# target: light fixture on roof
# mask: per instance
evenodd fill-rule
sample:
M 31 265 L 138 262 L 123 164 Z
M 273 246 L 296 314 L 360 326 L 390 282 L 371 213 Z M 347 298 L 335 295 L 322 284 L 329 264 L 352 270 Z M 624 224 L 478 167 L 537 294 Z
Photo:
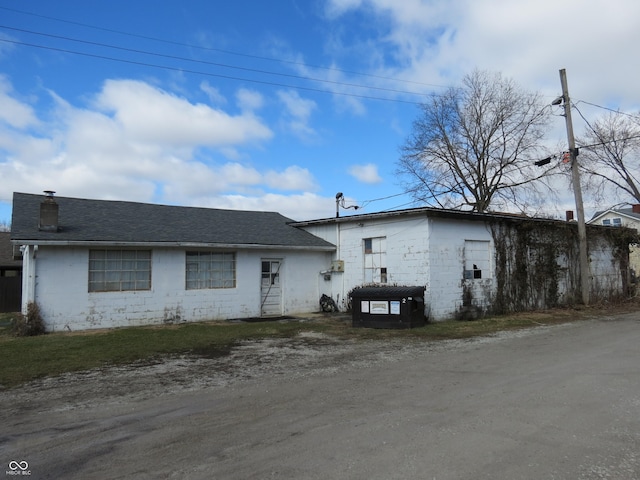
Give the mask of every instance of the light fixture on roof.
M 350 206 L 345 205 L 345 201 L 343 192 L 338 192 L 336 195 L 336 218 L 340 217 L 339 216 L 339 211 L 340 205 L 343 209 L 347 209 L 352 208 L 355 210 L 361 208 L 357 205 L 348 205 Z
M 336 199 L 336 218 L 340 217 L 339 216 L 339 210 L 340 200 L 343 199 L 344 196 L 342 192 L 338 192 L 335 197 Z

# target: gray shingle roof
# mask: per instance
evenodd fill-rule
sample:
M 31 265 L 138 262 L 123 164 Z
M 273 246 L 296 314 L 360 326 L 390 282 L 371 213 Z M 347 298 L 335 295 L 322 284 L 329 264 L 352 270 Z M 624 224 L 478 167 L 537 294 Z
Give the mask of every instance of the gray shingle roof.
M 334 245 L 303 230 L 290 225 L 291 220 L 275 212 L 244 211 L 160 205 L 120 201 L 93 200 L 63 197 L 54 197 L 59 207 L 59 230 L 55 232 L 39 231 L 40 205 L 44 196 L 14 192 L 11 239 L 16 241 L 61 242 L 103 242 L 188 244 L 255 245 L 293 247 L 301 247 L 313 249 L 333 249 Z
M 616 213 L 630 217 L 640 220 L 640 213 L 635 213 L 632 208 L 621 208 L 617 209 L 614 209 L 597 211 L 593 216 L 590 221 L 592 221 L 598 217 L 606 213 Z
M 13 247 L 10 241 L 10 232 L 0 232 L 0 268 L 13 268 L 22 266 L 22 260 L 14 260 L 13 255 Z

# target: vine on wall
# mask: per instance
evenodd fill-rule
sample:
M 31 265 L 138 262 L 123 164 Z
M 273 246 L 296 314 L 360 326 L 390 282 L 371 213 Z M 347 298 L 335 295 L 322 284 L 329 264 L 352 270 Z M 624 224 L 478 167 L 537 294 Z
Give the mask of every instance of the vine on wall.
M 576 224 L 555 222 L 507 221 L 498 219 L 489 223 L 495 247 L 495 289 L 491 306 L 491 313 L 500 314 L 510 312 L 554 307 L 561 304 L 568 305 L 577 303 L 581 297 L 580 292 L 580 269 L 578 259 L 579 246 Z M 590 230 L 589 241 L 589 250 L 596 248 L 610 249 L 613 253 L 613 267 L 619 269 L 624 292 L 628 291 L 629 280 L 628 271 L 628 247 L 633 239 L 633 232 L 626 229 L 598 227 Z M 592 292 L 598 286 L 592 283 Z

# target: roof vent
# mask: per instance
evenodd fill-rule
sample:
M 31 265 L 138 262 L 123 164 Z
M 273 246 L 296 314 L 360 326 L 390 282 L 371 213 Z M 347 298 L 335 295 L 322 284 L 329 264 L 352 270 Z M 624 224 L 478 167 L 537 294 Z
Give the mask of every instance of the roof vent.
M 56 232 L 58 231 L 58 205 L 54 197 L 55 191 L 46 190 L 44 198 L 40 205 L 40 211 L 39 228 L 41 231 Z

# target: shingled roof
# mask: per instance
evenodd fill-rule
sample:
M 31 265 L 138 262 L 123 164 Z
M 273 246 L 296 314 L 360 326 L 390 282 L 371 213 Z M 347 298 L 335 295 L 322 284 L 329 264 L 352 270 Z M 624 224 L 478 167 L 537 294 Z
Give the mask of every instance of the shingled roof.
M 190 245 L 257 246 L 334 250 L 334 245 L 290 224 L 294 221 L 276 212 L 244 211 L 162 205 L 120 201 L 95 200 L 63 197 L 55 197 L 59 210 L 58 230 L 54 232 L 39 230 L 40 206 L 44 196 L 14 192 L 13 205 L 11 240 L 16 242 L 33 243 L 73 243 L 164 244 L 171 245 L 186 244 Z
M 0 269 L 11 268 L 17 268 L 22 266 L 22 260 L 15 260 L 13 256 L 13 247 L 10 241 L 10 232 L 0 232 Z
M 595 221 L 599 217 L 605 214 L 610 213 L 614 213 L 629 217 L 634 219 L 640 222 L 640 211 L 639 213 L 640 208 L 636 207 L 625 208 L 613 209 L 597 211 L 589 221 L 591 222 Z

